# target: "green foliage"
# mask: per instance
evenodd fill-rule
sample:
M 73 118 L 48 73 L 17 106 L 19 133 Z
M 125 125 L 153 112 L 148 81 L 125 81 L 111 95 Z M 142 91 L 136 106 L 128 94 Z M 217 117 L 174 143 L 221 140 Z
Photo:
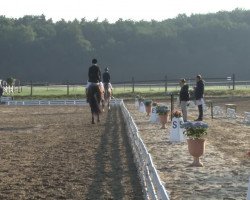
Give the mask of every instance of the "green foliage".
M 204 137 L 206 134 L 207 136 L 207 131 L 206 133 L 207 129 L 205 128 L 188 128 L 185 133 L 186 136 L 190 138 L 197 139 Z
M 133 75 L 136 80 L 143 79 L 161 79 L 167 74 L 169 78 L 192 77 L 198 72 L 205 76 L 217 76 L 225 77 L 237 71 L 237 78 L 242 79 L 249 77 L 250 53 L 250 11 L 237 9 L 231 12 L 220 12 L 213 14 L 185 16 L 187 15 L 179 15 L 175 18 L 158 22 L 153 20 L 149 22 L 143 21 L 135 22 L 131 20 L 119 20 L 115 23 L 110 23 L 106 20 L 101 22 L 95 21 L 77 20 L 67 22 L 62 20 L 55 23 L 50 19 L 46 20 L 45 16 L 27 16 L 17 19 L 13 19 L 0 16 L 0 51 L 1 57 L 0 68 L 2 77 L 7 77 L 14 72 L 16 77 L 21 80 L 60 82 L 64 81 L 87 82 L 87 70 L 93 57 L 98 57 L 102 70 L 107 64 L 111 68 L 112 81 L 129 81 Z
M 204 122 L 200 121 L 194 122 L 187 121 L 189 122 L 183 122 L 185 123 L 181 124 L 181 127 L 186 129 L 187 130 L 183 133 L 189 138 L 196 139 L 204 138 L 203 137 L 207 135 L 208 124 Z
M 153 105 L 152 104 L 152 100 L 146 99 L 144 101 L 144 105 L 147 106 Z
M 166 115 L 170 110 L 168 106 L 162 105 L 158 105 L 156 108 L 156 113 L 158 113 L 158 115 Z
M 13 86 L 15 82 L 15 79 L 12 77 L 10 77 L 6 79 L 7 85 L 9 86 Z

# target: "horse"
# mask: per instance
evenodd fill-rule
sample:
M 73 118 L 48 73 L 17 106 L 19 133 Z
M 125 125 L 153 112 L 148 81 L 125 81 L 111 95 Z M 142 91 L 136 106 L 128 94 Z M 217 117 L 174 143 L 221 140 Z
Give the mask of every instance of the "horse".
M 100 122 L 100 118 L 99 117 L 102 111 L 101 108 L 101 102 L 103 102 L 104 96 L 104 91 L 103 86 L 102 86 L 99 84 L 92 84 L 88 87 L 87 92 L 87 100 L 89 104 L 91 109 L 92 119 L 92 124 L 95 124 L 95 115 L 97 118 L 97 122 Z
M 106 101 L 108 108 L 109 111 L 110 109 L 110 102 L 112 94 L 112 90 L 111 85 L 110 83 L 105 83 L 104 86 L 104 96 L 103 109 L 104 109 L 105 103 Z

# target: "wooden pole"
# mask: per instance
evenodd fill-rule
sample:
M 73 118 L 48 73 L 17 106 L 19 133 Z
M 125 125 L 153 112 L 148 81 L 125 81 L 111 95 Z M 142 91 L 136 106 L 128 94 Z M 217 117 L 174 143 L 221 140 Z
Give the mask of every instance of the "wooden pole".
M 233 90 L 235 90 L 235 74 L 232 75 L 233 85 Z
M 211 118 L 214 119 L 213 108 L 213 104 L 214 103 L 210 102 L 211 110 Z
M 18 80 L 18 93 L 22 92 L 20 90 L 20 80 Z
M 69 96 L 69 82 L 67 82 L 67 96 Z
M 135 86 L 134 77 L 132 77 L 132 93 L 134 93 Z
M 34 95 L 33 94 L 33 82 L 31 81 L 30 85 L 31 83 L 31 87 L 30 96 Z
M 171 115 L 170 113 L 171 117 L 171 122 L 173 117 L 172 115 L 174 108 L 174 95 L 175 94 L 171 93 Z
M 165 77 L 165 94 L 167 91 L 167 74 Z

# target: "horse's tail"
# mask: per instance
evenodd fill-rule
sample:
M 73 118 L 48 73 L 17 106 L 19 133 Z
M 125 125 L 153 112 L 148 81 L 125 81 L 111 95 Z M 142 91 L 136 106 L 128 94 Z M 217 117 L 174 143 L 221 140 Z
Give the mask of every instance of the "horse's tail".
M 92 113 L 97 115 L 101 113 L 100 104 L 98 100 L 98 98 L 96 94 L 94 94 L 93 98 L 90 99 L 89 102 L 91 109 L 91 111 Z
M 93 90 L 95 91 L 91 90 L 93 91 L 89 91 L 89 104 L 91 108 L 91 111 L 92 113 L 97 115 L 101 113 L 100 102 L 101 98 L 98 90 Z

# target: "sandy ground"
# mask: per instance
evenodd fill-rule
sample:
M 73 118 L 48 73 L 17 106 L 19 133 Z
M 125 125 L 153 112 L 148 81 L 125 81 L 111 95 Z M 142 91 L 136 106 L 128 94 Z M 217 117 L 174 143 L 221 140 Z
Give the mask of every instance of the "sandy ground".
M 246 199 L 247 190 L 250 173 L 250 157 L 245 156 L 250 149 L 250 125 L 242 124 L 240 119 L 234 120 L 230 120 L 223 118 L 211 119 L 210 114 L 207 112 L 205 120 L 209 125 L 205 154 L 200 158 L 205 166 L 201 168 L 187 167 L 192 162 L 192 158 L 189 153 L 186 143 L 178 144 L 173 144 L 169 142 L 170 127 L 171 123 L 169 122 L 165 130 L 160 129 L 160 124 L 149 124 L 149 117 L 135 109 L 134 103 L 127 103 L 127 107 L 132 114 L 139 129 L 141 136 L 153 158 L 153 161 L 163 182 L 165 182 L 165 186 L 170 195 L 171 200 L 189 199 L 193 200 L 214 199 L 242 199 Z M 241 115 L 245 111 L 250 111 L 250 100 L 246 99 L 230 100 L 226 99 L 222 100 L 213 100 L 214 105 L 220 105 L 224 108 L 226 103 L 237 103 L 237 115 Z M 189 120 L 194 120 L 197 116 L 197 110 L 189 110 Z
M 2 105 L 0 109 L 1 126 L 0 131 L 0 199 L 8 200 L 33 199 L 68 199 L 142 199 L 142 190 L 139 183 L 136 170 L 125 132 L 125 126 L 121 119 L 121 112 L 117 109 L 113 107 L 111 112 L 102 114 L 101 123 L 93 125 L 90 124 L 90 111 L 88 107 L 66 106 L 7 107 Z

